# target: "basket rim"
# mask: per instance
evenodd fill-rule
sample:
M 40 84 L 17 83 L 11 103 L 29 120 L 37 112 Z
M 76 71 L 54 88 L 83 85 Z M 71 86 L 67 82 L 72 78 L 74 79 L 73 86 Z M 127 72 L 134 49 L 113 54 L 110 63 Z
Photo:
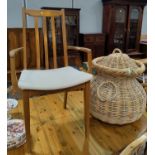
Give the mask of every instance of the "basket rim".
M 138 67 L 138 68 L 133 70 L 132 68 L 125 68 L 121 69 L 117 68 L 113 68 L 98 64 L 97 62 L 101 60 L 104 60 L 106 56 L 100 56 L 102 57 L 98 57 L 94 59 L 93 60 L 92 62 L 93 66 L 99 69 L 100 69 L 104 70 L 102 71 L 105 72 L 111 75 L 120 76 L 134 77 L 138 76 L 144 72 L 145 70 L 145 66 L 141 61 L 130 58 L 133 60 L 134 60 Z

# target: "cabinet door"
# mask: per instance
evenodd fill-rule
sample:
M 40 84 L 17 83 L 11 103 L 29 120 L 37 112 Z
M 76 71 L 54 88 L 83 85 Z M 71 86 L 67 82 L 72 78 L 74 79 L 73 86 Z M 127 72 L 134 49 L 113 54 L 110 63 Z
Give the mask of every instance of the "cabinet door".
M 67 40 L 69 45 L 78 45 L 78 36 L 79 32 L 78 27 L 78 16 L 74 14 L 70 15 L 66 15 L 66 19 L 67 33 Z
M 109 50 L 113 50 L 113 48 L 119 48 L 123 50 L 124 50 L 125 46 L 126 38 L 126 33 L 127 17 L 127 6 L 117 5 L 114 7 L 113 14 L 111 34 L 112 35 L 110 39 L 109 37 L 111 44 L 111 49 Z
M 139 42 L 141 30 L 142 14 L 142 8 L 140 7 L 134 6 L 130 6 L 129 9 L 128 25 L 127 38 L 127 49 L 128 53 L 132 51 L 138 50 L 139 46 Z

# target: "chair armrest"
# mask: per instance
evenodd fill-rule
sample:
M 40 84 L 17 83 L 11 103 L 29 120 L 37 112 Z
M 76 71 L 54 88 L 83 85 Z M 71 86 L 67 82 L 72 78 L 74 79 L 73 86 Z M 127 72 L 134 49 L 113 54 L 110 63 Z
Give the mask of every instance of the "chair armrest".
M 88 66 L 88 72 L 91 73 L 92 73 L 92 50 L 88 48 L 81 47 L 75 46 L 68 46 L 68 50 L 71 50 L 83 52 L 87 54 L 87 59 L 89 68 Z
M 14 49 L 9 52 L 9 54 L 10 58 L 16 57 L 14 56 L 19 52 L 23 50 L 23 47 L 19 47 L 21 48 Z
M 140 136 L 140 137 L 136 139 L 132 142 L 129 144 L 128 145 L 120 154 L 121 155 L 137 154 L 141 154 L 143 152 L 144 153 L 146 145 L 147 139 L 147 133 L 144 133 L 144 134 Z
M 23 49 L 23 47 L 15 49 L 14 49 L 9 52 L 10 60 L 10 66 L 11 76 L 12 90 L 13 94 L 14 93 L 18 91 L 19 91 L 18 84 L 18 82 L 16 72 L 15 57 L 17 54 L 18 53 L 22 51 Z

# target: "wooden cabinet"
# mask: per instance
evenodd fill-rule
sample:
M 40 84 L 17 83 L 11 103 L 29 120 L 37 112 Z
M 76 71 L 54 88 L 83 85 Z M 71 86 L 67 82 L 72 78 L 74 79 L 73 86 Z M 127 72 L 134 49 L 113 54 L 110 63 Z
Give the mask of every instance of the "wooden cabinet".
M 64 8 L 46 7 L 42 7 L 41 9 L 57 10 L 64 9 L 65 11 L 66 24 L 67 38 L 68 45 L 79 45 L 79 15 L 80 9 L 73 8 L 75 9 L 69 8 Z M 61 36 L 62 32 L 61 27 L 60 18 L 56 18 L 56 37 L 57 47 L 58 61 L 58 65 L 60 65 L 61 67 L 63 60 L 62 62 L 63 57 L 62 59 L 63 52 L 62 47 L 63 49 L 62 42 L 62 38 Z M 69 60 L 70 65 L 77 65 L 77 67 L 80 63 L 80 54 L 76 53 L 72 54 L 70 51 Z M 47 20 L 48 39 L 48 45 L 51 45 L 52 37 L 51 32 L 51 28 L 50 19 Z M 53 47 L 49 46 L 49 50 L 53 50 L 51 48 Z M 49 57 L 52 57 L 50 54 Z
M 139 48 L 139 44 L 141 31 L 143 14 L 143 9 L 146 4 L 146 0 L 102 0 L 103 4 L 103 32 L 107 34 L 106 39 L 106 49 L 107 53 L 105 54 L 108 54 L 112 52 L 114 48 L 119 48 L 121 49 L 128 54 L 132 56 L 141 55 L 144 53 L 140 53 Z
M 144 53 L 146 59 L 147 57 L 147 42 L 141 41 L 140 42 L 140 50 L 143 54 Z
M 105 38 L 105 34 L 101 33 L 96 33 L 92 34 L 80 34 L 80 45 L 84 47 L 86 47 L 92 49 L 92 57 L 95 58 L 101 56 L 105 55 L 104 54 Z

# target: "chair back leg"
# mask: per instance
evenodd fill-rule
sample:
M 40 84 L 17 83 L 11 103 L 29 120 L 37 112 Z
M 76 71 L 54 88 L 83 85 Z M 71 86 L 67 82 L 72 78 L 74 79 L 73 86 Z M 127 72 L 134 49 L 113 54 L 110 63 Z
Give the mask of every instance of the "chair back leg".
M 90 82 L 86 82 L 88 83 L 85 83 L 84 94 L 84 115 L 85 129 L 85 136 L 87 140 L 89 138 L 90 126 L 89 113 L 89 109 L 90 95 Z

